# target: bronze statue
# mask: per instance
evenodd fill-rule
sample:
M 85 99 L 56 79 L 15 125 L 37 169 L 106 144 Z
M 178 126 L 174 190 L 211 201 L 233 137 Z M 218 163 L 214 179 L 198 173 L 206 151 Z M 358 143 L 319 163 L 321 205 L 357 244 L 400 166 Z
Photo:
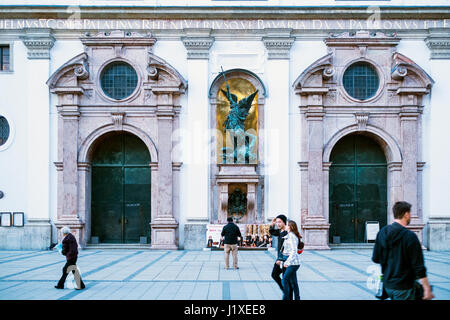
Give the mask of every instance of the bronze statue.
M 258 90 L 246 97 L 238 101 L 237 96 L 231 93 L 229 86 L 225 77 L 225 74 L 222 68 L 222 73 L 224 77 L 226 85 L 227 91 L 220 89 L 230 103 L 230 111 L 227 118 L 223 124 L 226 130 L 236 130 L 240 129 L 244 130 L 244 122 L 248 114 L 252 104 L 254 98 L 257 94 Z
M 255 135 L 249 132 L 245 133 L 245 127 L 244 123 L 251 107 L 253 101 L 258 92 L 258 90 L 246 97 L 238 101 L 237 96 L 231 93 L 223 69 L 222 72 L 226 85 L 226 91 L 220 89 L 230 103 L 230 110 L 226 120 L 224 121 L 223 125 L 226 131 L 230 131 L 235 136 L 239 136 L 248 137 L 248 146 L 242 145 L 236 146 L 232 148 L 227 147 L 223 148 L 224 154 L 228 154 L 228 156 L 239 155 L 243 157 L 247 157 L 252 164 L 256 159 L 256 154 L 252 153 L 257 140 Z

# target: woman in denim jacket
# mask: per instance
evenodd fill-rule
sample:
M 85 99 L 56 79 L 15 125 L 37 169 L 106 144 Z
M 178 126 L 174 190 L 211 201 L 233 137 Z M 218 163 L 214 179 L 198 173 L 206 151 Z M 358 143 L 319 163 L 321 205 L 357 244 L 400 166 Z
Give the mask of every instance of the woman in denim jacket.
M 298 248 L 299 242 L 301 237 L 298 231 L 297 225 L 295 221 L 289 220 L 287 227 L 288 234 L 284 238 L 285 240 L 283 246 L 283 255 L 287 256 L 287 258 L 282 264 L 286 269 L 282 279 L 283 293 L 283 300 L 290 300 L 292 296 L 292 292 L 293 290 L 295 300 L 300 300 L 299 288 L 296 273 L 300 266 L 300 262 L 298 252 Z

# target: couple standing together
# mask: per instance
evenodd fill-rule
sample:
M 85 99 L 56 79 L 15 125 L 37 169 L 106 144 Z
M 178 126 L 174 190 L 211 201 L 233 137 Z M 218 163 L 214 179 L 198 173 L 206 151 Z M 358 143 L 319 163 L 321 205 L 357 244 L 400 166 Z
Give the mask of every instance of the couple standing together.
M 278 237 L 278 242 L 277 259 L 273 267 L 272 276 L 283 292 L 283 300 L 291 300 L 295 297 L 295 300 L 300 300 L 299 288 L 296 273 L 300 266 L 299 254 L 303 248 L 303 243 L 300 235 L 298 231 L 297 224 L 291 220 L 288 221 L 286 215 L 280 214 L 272 221 L 269 231 L 272 237 Z M 232 222 L 234 220 L 230 217 L 227 219 L 228 223 L 222 230 L 221 236 L 224 241 L 225 265 L 225 269 L 229 269 L 229 255 L 232 251 L 233 259 L 233 265 L 234 269 L 239 269 L 237 257 L 238 245 L 238 239 L 242 237 L 238 226 Z M 276 223 L 278 228 L 274 228 Z
M 283 300 L 300 300 L 299 288 L 297 278 L 297 271 L 300 266 L 299 254 L 303 248 L 303 243 L 296 223 L 292 220 L 288 221 L 286 215 L 280 214 L 273 220 L 269 230 L 269 233 L 274 237 L 278 237 L 277 259 L 272 270 L 272 277 L 283 292 Z M 276 223 L 278 229 L 274 228 Z

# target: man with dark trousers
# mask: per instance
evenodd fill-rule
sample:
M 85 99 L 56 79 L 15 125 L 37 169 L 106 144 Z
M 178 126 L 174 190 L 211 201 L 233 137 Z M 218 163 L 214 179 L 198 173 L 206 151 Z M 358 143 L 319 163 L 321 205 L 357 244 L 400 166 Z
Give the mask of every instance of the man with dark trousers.
M 64 237 L 62 241 L 62 254 L 66 256 L 66 263 L 63 268 L 62 276 L 59 281 L 55 288 L 60 289 L 64 289 L 64 284 L 68 274 L 67 269 L 68 271 L 69 266 L 74 266 L 71 268 L 76 268 L 76 264 L 78 252 L 78 245 L 76 240 L 74 236 L 70 233 L 70 229 L 67 227 L 63 227 L 62 230 Z M 80 276 L 79 281 L 80 282 L 76 281 L 78 286 L 81 286 L 76 289 L 84 289 L 85 285 Z M 72 272 L 76 277 L 80 275 L 78 273 L 76 276 L 75 270 L 72 270 Z
M 233 258 L 233 266 L 235 270 L 239 269 L 238 264 L 238 255 L 237 257 L 238 249 L 238 241 L 242 236 L 239 227 L 233 223 L 233 218 L 228 216 L 227 220 L 228 224 L 223 227 L 221 234 L 223 238 L 225 259 L 225 269 L 229 269 L 229 254 L 231 250 Z
M 373 252 L 372 261 L 381 265 L 383 276 L 383 285 L 388 297 L 394 300 L 413 300 L 417 299 L 430 300 L 434 297 L 431 287 L 428 282 L 421 244 L 416 234 L 405 227 L 411 222 L 411 205 L 407 202 L 401 201 L 395 203 L 393 207 L 394 221 L 393 223 L 384 227 L 378 232 L 375 243 Z M 421 284 L 416 281 L 420 279 Z M 421 285 L 423 289 L 423 295 L 421 289 Z
M 270 233 L 272 237 L 277 237 L 278 239 L 277 255 L 277 259 L 274 265 L 271 276 L 279 286 L 283 292 L 283 289 L 281 279 L 281 274 L 284 273 L 285 269 L 281 268 L 281 264 L 282 258 L 281 250 L 284 240 L 283 236 L 284 238 L 288 233 L 286 229 L 287 217 L 281 214 L 272 220 L 272 223 L 269 229 L 269 233 Z M 278 229 L 275 228 L 275 224 L 277 225 Z

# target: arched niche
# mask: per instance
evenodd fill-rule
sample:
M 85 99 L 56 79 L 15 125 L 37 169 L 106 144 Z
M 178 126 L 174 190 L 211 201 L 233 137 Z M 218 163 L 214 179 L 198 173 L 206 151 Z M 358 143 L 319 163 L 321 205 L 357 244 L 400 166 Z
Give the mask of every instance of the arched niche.
M 225 223 L 228 215 L 233 215 L 229 210 L 229 200 L 232 193 L 238 187 L 244 191 L 247 199 L 246 214 L 238 223 L 255 223 L 264 221 L 264 214 L 263 179 L 260 171 L 264 161 L 263 137 L 260 133 L 264 128 L 264 106 L 267 93 L 264 84 L 257 75 L 247 70 L 239 69 L 231 69 L 217 75 L 210 86 L 209 95 L 211 113 L 210 126 L 216 133 L 214 137 L 214 149 L 211 154 L 210 177 L 212 189 L 211 205 L 212 211 L 210 217 L 211 222 Z M 226 91 L 226 83 L 228 83 L 231 94 L 236 96 L 239 101 L 257 91 L 257 95 L 253 99 L 251 107 L 245 121 L 245 137 L 238 142 L 239 136 L 230 137 L 225 130 L 224 125 L 230 111 L 230 103 L 224 94 L 222 90 Z M 253 162 L 250 157 L 225 157 L 222 148 L 231 146 L 232 150 L 237 150 L 234 146 L 252 146 L 251 140 L 255 142 L 254 148 L 246 149 L 256 153 Z M 255 139 L 250 139 L 253 134 Z M 249 133 L 250 137 L 246 138 Z

